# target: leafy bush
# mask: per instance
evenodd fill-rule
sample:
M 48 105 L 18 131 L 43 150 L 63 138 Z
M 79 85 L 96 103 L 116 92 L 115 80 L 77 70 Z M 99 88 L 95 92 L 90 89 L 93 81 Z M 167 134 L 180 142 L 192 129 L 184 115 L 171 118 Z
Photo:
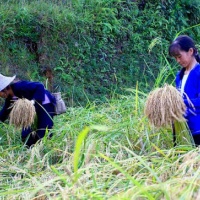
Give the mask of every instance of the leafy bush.
M 73 1 L 58 1 L 4 1 L 0 10 L 0 23 L 2 23 L 0 44 L 2 50 L 0 54 L 1 66 L 2 73 L 11 75 L 13 73 L 17 74 L 19 78 L 37 80 L 43 81 L 42 72 L 44 66 L 50 66 L 54 71 L 55 79 L 60 88 L 67 96 L 66 100 L 70 105 L 70 102 L 85 104 L 88 100 L 93 100 L 98 99 L 103 100 L 109 97 L 113 90 L 119 93 L 124 93 L 124 88 L 130 87 L 134 87 L 138 81 L 140 87 L 147 90 L 153 86 L 155 78 L 162 68 L 166 63 L 168 46 L 177 34 L 181 33 L 188 34 L 198 41 L 200 33 L 198 24 L 199 20 L 200 5 L 199 1 L 190 1 L 182 0 L 178 2 L 174 0 L 158 1 L 159 0 L 141 1 L 102 0 L 84 1 L 79 0 Z

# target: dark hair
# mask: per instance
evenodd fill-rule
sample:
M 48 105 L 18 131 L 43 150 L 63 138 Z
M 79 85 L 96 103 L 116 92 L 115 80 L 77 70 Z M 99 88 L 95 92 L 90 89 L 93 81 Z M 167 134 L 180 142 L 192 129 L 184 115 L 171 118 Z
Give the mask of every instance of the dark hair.
M 195 44 L 193 40 L 193 39 L 186 35 L 180 35 L 182 36 L 178 36 L 172 43 L 169 47 L 169 54 L 170 56 L 174 56 L 178 55 L 179 51 L 184 51 L 188 52 L 191 47 L 194 51 L 194 54 L 193 54 L 195 58 L 198 61 L 196 62 L 200 62 L 200 56 L 199 56 L 197 48 L 196 49 Z

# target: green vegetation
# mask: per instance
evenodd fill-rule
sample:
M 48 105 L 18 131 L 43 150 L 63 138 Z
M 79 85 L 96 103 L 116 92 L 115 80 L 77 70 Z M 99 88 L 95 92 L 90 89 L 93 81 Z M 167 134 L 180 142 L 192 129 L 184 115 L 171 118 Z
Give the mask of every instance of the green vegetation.
M 178 132 L 178 144 L 173 148 L 172 128 L 157 129 L 150 126 L 143 113 L 145 102 L 149 91 L 166 83 L 173 84 L 177 67 L 172 60 L 168 58 L 167 49 L 170 41 L 178 34 L 189 34 L 198 42 L 200 38 L 199 17 L 200 8 L 198 0 L 189 1 L 185 0 L 176 1 L 172 0 L 159 1 L 151 0 L 141 5 L 141 1 L 101 0 L 65 0 L 42 1 L 38 0 L 4 0 L 0 7 L 1 36 L 0 69 L 6 75 L 17 74 L 19 78 L 44 81 L 41 73 L 43 66 L 47 65 L 53 69 L 56 81 L 64 95 L 69 106 L 66 114 L 55 117 L 54 135 L 51 140 L 45 138 L 31 149 L 27 149 L 20 140 L 20 131 L 5 123 L 0 123 L 0 199 L 32 199 L 36 200 L 51 199 L 96 199 L 125 199 L 200 199 L 199 186 L 200 182 L 199 169 L 200 156 L 199 148 L 194 148 L 189 141 L 179 137 L 183 134 Z M 184 124 L 176 124 L 176 129 L 182 131 Z
M 29 1 L 21 0 L 17 1 L 13 0 L 5 0 L 1 3 L 0 12 L 1 36 L 0 41 L 1 53 L 0 51 L 1 70 L 6 75 L 17 74 L 20 79 L 45 80 L 41 73 L 45 65 L 52 68 L 54 72 L 56 82 L 64 93 L 67 104 L 71 106 L 78 105 L 85 105 L 88 99 L 92 101 L 99 100 L 103 101 L 110 97 L 113 91 L 123 94 L 124 88 L 135 87 L 137 81 L 141 89 L 148 91 L 152 87 L 160 70 L 162 69 L 165 62 L 163 55 L 167 56 L 167 49 L 169 44 L 179 32 L 186 33 L 193 37 L 197 42 L 200 38 L 200 30 L 198 25 L 200 13 L 200 2 L 197 0 L 193 1 L 183 0 L 178 1 L 172 0 L 167 0 L 163 1 L 159 0 L 138 1 L 128 0 L 124 1 L 120 0 L 95 0 L 91 1 L 85 0 L 51 0 L 37 0 Z

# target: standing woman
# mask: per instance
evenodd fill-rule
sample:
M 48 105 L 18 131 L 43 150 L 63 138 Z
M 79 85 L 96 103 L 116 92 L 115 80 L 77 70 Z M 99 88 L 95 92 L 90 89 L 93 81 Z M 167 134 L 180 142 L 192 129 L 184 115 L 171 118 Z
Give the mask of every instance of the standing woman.
M 185 35 L 180 35 L 182 36 L 177 37 L 172 43 L 169 48 L 169 55 L 175 58 L 177 62 L 182 68 L 178 73 L 176 77 L 176 87 L 181 93 L 185 104 L 187 108 L 185 115 L 186 120 L 195 142 L 196 146 L 200 145 L 200 66 L 199 61 L 200 63 L 200 57 L 196 48 L 194 42 L 189 36 Z
M 34 105 L 36 110 L 37 120 L 37 127 L 36 134 L 32 134 L 34 130 L 31 130 L 31 127 L 24 129 L 23 127 L 21 136 L 22 137 L 22 141 L 25 142 L 28 147 L 29 147 L 34 144 L 39 140 L 44 137 L 45 134 L 47 130 L 52 129 L 53 125 L 53 118 L 55 111 L 54 112 L 55 99 L 47 89 L 46 91 L 43 84 L 39 82 L 21 81 L 14 82 L 15 78 L 15 76 L 11 77 L 4 76 L 0 73 L 0 97 L 4 98 L 5 100 L 4 106 L 0 112 L 0 121 L 4 122 L 9 116 L 11 110 L 10 106 L 12 105 L 13 100 L 15 100 L 19 98 L 25 98 L 31 101 Z

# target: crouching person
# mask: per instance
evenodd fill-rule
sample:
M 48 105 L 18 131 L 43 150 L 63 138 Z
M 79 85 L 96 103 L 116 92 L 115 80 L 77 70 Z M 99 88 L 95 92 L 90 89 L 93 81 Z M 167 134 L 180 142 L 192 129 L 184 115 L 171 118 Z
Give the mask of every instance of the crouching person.
M 21 138 L 24 143 L 29 147 L 34 144 L 39 140 L 43 138 L 47 130 L 52 129 L 53 125 L 53 118 L 55 114 L 54 105 L 55 107 L 55 99 L 48 90 L 45 89 L 43 84 L 39 82 L 23 81 L 15 81 L 16 76 L 10 77 L 5 76 L 0 73 L 0 97 L 5 99 L 4 105 L 0 113 L 0 121 L 4 122 L 8 118 L 12 108 L 12 103 L 17 99 L 21 98 L 25 98 L 29 100 L 34 104 L 36 112 L 37 117 L 37 121 L 35 134 L 33 134 L 34 130 L 31 129 L 31 127 L 26 128 L 22 128 Z

